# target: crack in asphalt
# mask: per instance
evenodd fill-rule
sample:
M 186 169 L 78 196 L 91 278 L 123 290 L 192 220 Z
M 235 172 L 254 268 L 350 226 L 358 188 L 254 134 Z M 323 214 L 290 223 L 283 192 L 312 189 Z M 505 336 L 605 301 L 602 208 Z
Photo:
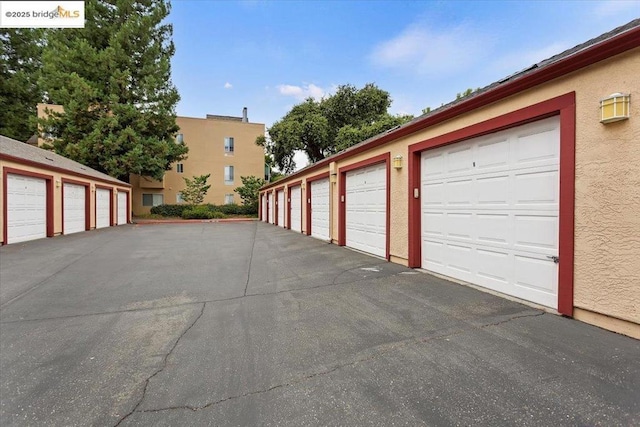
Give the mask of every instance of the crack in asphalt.
M 344 271 L 340 273 L 333 279 L 332 283 L 326 283 L 309 287 L 286 289 L 272 292 L 256 293 L 225 298 L 206 300 L 200 300 L 171 305 L 164 305 L 160 306 L 117 310 L 101 312 L 86 313 L 73 315 L 44 317 L 28 319 L 21 319 L 0 321 L 0 324 L 11 324 L 16 323 L 66 319 L 95 316 L 146 311 L 173 308 L 200 304 L 224 302 L 238 300 L 246 298 L 263 296 L 276 295 L 286 293 L 297 292 L 344 285 L 351 285 L 368 280 L 389 277 L 395 275 L 375 277 L 377 278 L 366 277 L 347 282 L 335 283 L 338 277 L 349 271 L 356 270 L 364 266 L 359 266 Z
M 34 290 L 40 287 L 45 284 L 45 283 L 85 257 L 89 256 L 99 249 L 103 248 L 107 244 L 114 240 L 116 238 L 115 236 L 98 246 L 97 246 L 88 252 L 84 253 L 48 276 L 37 283 L 1 304 L 0 303 L 0 308 L 4 308 L 14 302 L 20 299 Z
M 175 349 L 180 341 L 193 327 L 203 315 L 207 303 L 202 303 L 202 307 L 199 313 L 191 324 L 180 334 L 176 340 L 173 345 L 165 355 L 161 364 L 160 368 L 156 370 L 153 374 L 146 379 L 144 385 L 141 397 L 140 398 L 134 408 L 128 413 L 123 416 L 114 426 L 115 427 L 119 426 L 120 424 L 137 411 L 137 408 L 141 405 L 145 398 L 149 384 L 152 379 L 159 374 L 166 368 L 168 359 Z
M 483 329 L 487 327 L 506 323 L 522 318 L 542 316 L 545 312 L 539 313 L 513 316 L 503 321 L 476 326 L 470 325 L 466 328 L 457 329 L 449 332 L 434 336 L 411 338 L 384 345 L 382 349 L 367 356 L 356 359 L 346 363 L 336 365 L 327 369 L 296 378 L 287 382 L 271 386 L 263 389 L 250 391 L 241 394 L 229 396 L 200 406 L 185 405 L 139 410 L 134 409 L 132 412 L 143 413 L 155 413 L 179 410 L 188 410 L 194 412 L 198 412 L 218 405 L 226 402 L 269 392 L 278 389 L 293 386 L 315 378 L 327 375 L 342 369 L 369 362 L 391 352 L 407 347 L 413 344 L 420 344 L 441 339 L 445 339 L 465 333 L 475 329 Z
M 254 228 L 253 243 L 252 245 L 251 254 L 247 271 L 247 277 L 243 296 L 247 296 L 247 291 L 250 280 L 251 274 L 251 267 L 253 259 L 255 247 L 257 231 L 257 223 Z

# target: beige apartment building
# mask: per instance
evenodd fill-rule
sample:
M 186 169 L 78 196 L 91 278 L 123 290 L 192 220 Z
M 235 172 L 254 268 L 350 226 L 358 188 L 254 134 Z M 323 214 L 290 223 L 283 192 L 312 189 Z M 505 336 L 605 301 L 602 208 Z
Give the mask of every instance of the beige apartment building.
M 241 116 L 224 116 L 207 114 L 205 118 L 177 117 L 176 121 L 180 129 L 175 142 L 189 146 L 188 157 L 182 161 L 174 164 L 161 181 L 149 177 L 130 175 L 130 182 L 132 189 L 131 209 L 134 215 L 150 213 L 151 207 L 163 204 L 182 204 L 181 192 L 185 187 L 184 177 L 191 179 L 195 176 L 210 174 L 208 182 L 211 186 L 203 202 L 217 205 L 234 203 L 241 204 L 241 200 L 234 189 L 242 185 L 241 177 L 246 176 L 264 177 L 264 149 L 255 144 L 256 137 L 265 134 L 265 124 L 249 123 L 246 107 Z M 38 104 L 38 117 L 44 117 L 46 109 L 62 112 L 62 106 L 56 105 Z M 42 146 L 43 140 L 39 139 L 38 144 Z
M 203 202 L 217 205 L 234 203 L 241 204 L 241 200 L 234 189 L 242 185 L 241 176 L 264 177 L 264 149 L 254 143 L 258 135 L 265 135 L 265 124 L 249 123 L 246 107 L 241 117 L 208 115 L 204 118 L 177 117 L 177 123 L 180 129 L 175 142 L 189 146 L 188 158 L 173 165 L 171 170 L 167 171 L 162 181 L 135 175 L 129 177 L 132 188 L 132 209 L 134 215 L 149 213 L 152 206 L 163 204 L 182 204 L 181 192 L 185 187 L 184 177 L 188 178 L 211 173 L 208 182 L 211 186 Z

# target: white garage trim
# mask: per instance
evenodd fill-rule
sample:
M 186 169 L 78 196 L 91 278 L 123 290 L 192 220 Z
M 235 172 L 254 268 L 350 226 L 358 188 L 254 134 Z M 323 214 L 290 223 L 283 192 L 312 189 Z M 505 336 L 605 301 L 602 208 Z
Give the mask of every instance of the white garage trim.
M 129 192 L 120 190 L 117 194 L 117 225 L 123 225 L 128 223 L 129 215 Z
M 307 186 L 309 193 L 308 201 L 309 208 L 307 214 L 307 233 L 316 238 L 323 240 L 330 241 L 330 235 L 329 212 L 330 186 L 328 173 L 315 177 L 307 180 Z
M 267 203 L 267 198 L 266 193 L 263 193 L 261 197 L 261 219 L 264 223 L 268 221 L 267 214 L 268 210 Z
M 95 229 L 110 227 L 112 224 L 112 191 L 110 188 L 103 188 L 96 186 L 95 195 Z
M 389 209 L 390 153 L 386 153 L 340 169 L 339 245 L 343 245 L 387 259 L 389 258 L 389 228 L 390 216 Z
M 52 177 L 45 175 L 8 168 L 4 168 L 3 174 L 4 222 L 4 244 L 17 243 L 52 236 L 53 214 Z
M 285 228 L 285 203 L 284 190 L 276 190 L 276 208 L 277 212 L 276 221 L 276 225 Z
M 288 187 L 289 197 L 289 219 L 288 228 L 294 231 L 298 232 L 302 232 L 302 194 L 301 185 L 295 185 Z
M 69 234 L 81 232 L 89 229 L 88 225 L 89 215 L 89 198 L 87 195 L 90 184 L 81 182 L 69 180 L 62 178 L 62 219 L 63 225 L 62 234 Z
M 557 116 L 503 131 L 424 151 L 421 155 L 421 264 L 422 268 L 552 308 L 558 309 L 558 266 L 554 261 L 559 255 L 559 185 L 560 121 Z

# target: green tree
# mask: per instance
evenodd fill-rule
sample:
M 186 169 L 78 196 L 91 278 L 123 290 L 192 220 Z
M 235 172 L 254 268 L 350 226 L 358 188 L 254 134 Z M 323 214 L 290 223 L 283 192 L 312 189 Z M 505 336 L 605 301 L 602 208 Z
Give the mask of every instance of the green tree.
M 234 189 L 240 196 L 245 206 L 251 206 L 257 213 L 259 198 L 259 189 L 266 183 L 264 179 L 258 177 L 252 176 L 245 177 L 240 177 L 243 185 Z
M 65 113 L 49 113 L 49 117 L 40 121 L 40 126 L 54 136 L 50 143 L 55 151 L 86 165 L 127 181 L 130 174 L 148 175 L 160 180 L 173 163 L 186 157 L 187 149 L 185 145 L 174 143 L 174 136 L 177 131 L 175 109 L 179 96 L 170 78 L 170 60 L 175 51 L 172 39 L 172 26 L 165 22 L 171 7 L 165 0 L 90 0 L 85 3 L 88 19 L 83 29 L 65 29 L 49 31 L 44 52 L 41 86 L 49 103 L 62 104 Z
M 277 167 L 284 173 L 291 173 L 295 168 L 294 155 L 296 150 L 304 151 L 311 162 L 315 162 L 376 134 L 409 120 L 412 116 L 390 116 L 387 111 L 392 102 L 389 93 L 378 88 L 375 84 L 370 83 L 359 89 L 351 85 L 339 86 L 335 94 L 319 101 L 309 98 L 303 102 L 294 106 L 282 119 L 274 123 L 269 129 L 269 139 L 262 136 L 257 138 L 256 143 L 265 147 L 268 154 L 272 156 Z
M 40 74 L 44 29 L 0 29 L 0 134 L 7 136 L 20 141 L 25 141 L 37 133 L 36 114 L 36 104 L 42 101 L 42 94 L 37 84 Z
M 193 205 L 198 205 L 202 203 L 211 185 L 207 185 L 207 181 L 211 174 L 207 174 L 205 175 L 195 176 L 191 179 L 184 177 L 183 178 L 185 182 L 185 189 L 181 191 L 182 199 L 187 203 Z

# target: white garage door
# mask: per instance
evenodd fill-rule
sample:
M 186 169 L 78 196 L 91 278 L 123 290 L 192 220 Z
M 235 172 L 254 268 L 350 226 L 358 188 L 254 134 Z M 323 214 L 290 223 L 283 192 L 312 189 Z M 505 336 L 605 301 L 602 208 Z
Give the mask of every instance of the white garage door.
M 386 258 L 386 243 L 387 239 L 386 220 L 387 199 L 386 170 L 386 164 L 379 164 L 368 167 L 347 172 L 346 177 L 345 217 L 346 246 Z
M 70 234 L 85 231 L 86 227 L 85 226 L 86 213 L 85 206 L 85 186 L 68 183 L 63 183 L 63 214 L 64 218 L 63 227 L 63 234 Z
M 301 192 L 301 186 L 295 186 L 291 187 L 290 208 L 291 226 L 291 230 L 298 232 L 302 231 L 301 210 L 301 203 L 302 199 Z
M 128 209 L 127 202 L 128 198 L 126 192 L 119 192 L 117 195 L 117 224 L 122 225 L 127 224 L 128 218 Z
M 557 265 L 552 258 L 558 256 L 559 168 L 559 118 L 551 118 L 516 128 L 427 151 L 422 154 L 421 173 L 422 209 L 421 222 L 422 267 L 426 269 L 550 307 L 557 308 Z
M 270 192 L 269 195 L 269 223 L 274 225 L 275 221 L 275 209 L 274 196 L 272 192 Z
M 267 214 L 267 201 L 266 194 L 263 194 L 262 197 L 262 207 L 261 205 L 262 213 L 262 220 L 263 222 L 267 222 L 268 221 Z
M 283 227 L 285 227 L 285 214 L 284 216 L 285 208 L 284 195 L 284 191 L 278 191 L 277 194 L 277 220 L 278 226 Z
M 6 237 L 7 243 L 15 243 L 42 238 L 46 237 L 46 180 L 42 179 L 12 174 L 7 174 L 7 235 Z
M 111 196 L 111 194 L 109 190 L 97 188 L 96 191 L 96 228 L 101 228 L 110 227 Z
M 311 182 L 311 235 L 314 237 L 325 240 L 329 240 L 329 178 Z

